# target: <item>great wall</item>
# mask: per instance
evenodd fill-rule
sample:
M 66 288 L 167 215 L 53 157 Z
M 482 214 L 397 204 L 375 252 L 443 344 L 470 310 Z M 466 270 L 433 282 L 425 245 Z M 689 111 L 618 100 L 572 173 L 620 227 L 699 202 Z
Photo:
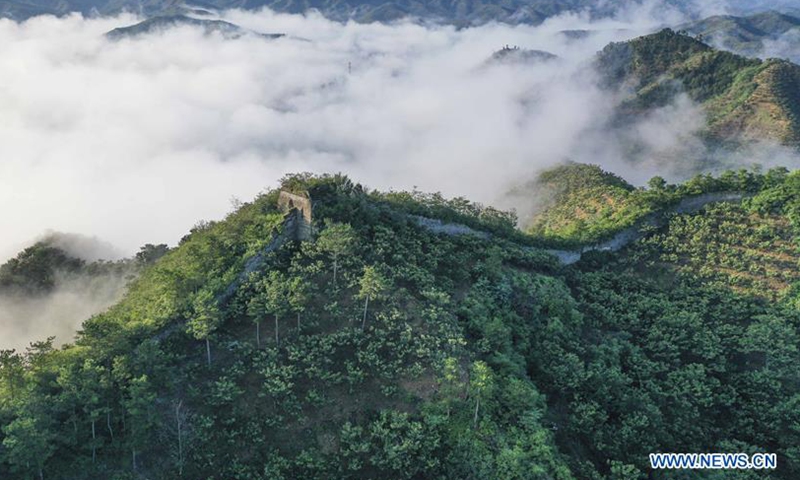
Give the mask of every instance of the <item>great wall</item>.
M 682 199 L 679 203 L 668 209 L 645 216 L 634 225 L 620 231 L 608 240 L 598 243 L 571 250 L 551 249 L 542 249 L 555 257 L 564 265 L 569 265 L 577 262 L 582 258 L 582 254 L 591 251 L 617 251 L 629 244 L 645 236 L 644 227 L 648 226 L 657 227 L 663 226 L 666 222 L 666 215 L 672 213 L 680 214 L 695 213 L 707 205 L 722 202 L 740 202 L 745 198 L 745 194 L 740 192 L 718 192 L 698 195 Z M 487 239 L 492 235 L 487 232 L 476 230 L 465 225 L 454 223 L 445 223 L 439 220 L 418 216 L 408 216 L 420 226 L 433 232 L 448 235 L 471 235 Z
M 674 213 L 680 214 L 697 212 L 708 204 L 723 202 L 741 202 L 746 194 L 739 192 L 721 192 L 704 194 L 685 198 L 675 205 L 663 211 L 648 215 L 632 226 L 622 230 L 606 241 L 571 250 L 565 249 L 541 249 L 557 258 L 562 265 L 574 264 L 581 259 L 583 254 L 590 251 L 616 251 L 646 235 L 643 227 L 661 227 L 667 222 L 667 214 Z M 302 195 L 280 190 L 277 205 L 284 214 L 283 227 L 261 251 L 247 260 L 242 271 L 236 280 L 232 282 L 220 297 L 223 301 L 231 297 L 238 287 L 249 275 L 263 264 L 267 255 L 288 241 L 307 241 L 313 237 L 313 203 L 308 194 Z M 418 225 L 434 233 L 451 236 L 468 235 L 489 240 L 493 234 L 458 223 L 447 223 L 442 220 L 411 214 L 404 216 Z M 536 247 L 529 247 L 532 251 Z
M 313 204 L 307 194 L 304 196 L 281 190 L 279 194 L 277 206 L 285 214 L 281 229 L 273 235 L 272 240 L 256 254 L 246 260 L 242 271 L 217 299 L 221 304 L 232 297 L 241 283 L 245 281 L 250 274 L 262 266 L 268 254 L 275 250 L 288 241 L 305 241 L 310 240 L 313 234 Z

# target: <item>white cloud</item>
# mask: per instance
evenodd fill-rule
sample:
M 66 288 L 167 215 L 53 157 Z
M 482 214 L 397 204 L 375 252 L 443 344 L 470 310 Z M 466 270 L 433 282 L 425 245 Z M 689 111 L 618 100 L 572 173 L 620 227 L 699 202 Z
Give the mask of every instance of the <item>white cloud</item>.
M 91 278 L 85 277 L 59 278 L 55 289 L 47 295 L 29 297 L 23 296 L 0 296 L 0 349 L 12 348 L 22 351 L 30 342 L 54 336 L 57 344 L 71 341 L 83 321 L 93 315 L 106 309 L 118 301 L 124 292 L 127 279 L 122 275 L 109 274 Z
M 660 24 L 645 8 L 597 22 L 576 14 L 551 19 L 539 27 L 491 25 L 466 30 L 401 23 L 391 25 L 330 22 L 317 15 L 298 16 L 232 11 L 223 17 L 254 31 L 287 33 L 288 37 L 271 41 L 251 36 L 230 41 L 189 27 L 110 43 L 102 33 L 138 20 L 131 16 L 95 19 L 39 17 L 22 24 L 0 21 L 0 222 L 4 227 L 0 258 L 5 258 L 46 229 L 97 235 L 132 253 L 143 242 L 176 242 L 197 220 L 217 218 L 226 212 L 231 195 L 246 199 L 269 187 L 284 173 L 305 170 L 346 172 L 376 188 L 418 186 L 493 202 L 511 180 L 571 155 L 581 143 L 580 133 L 598 123 L 608 111 L 609 102 L 579 71 L 604 44 L 648 32 Z M 478 68 L 491 53 L 507 43 L 550 51 L 563 58 L 546 65 Z M 568 28 L 586 28 L 596 32 L 583 41 L 570 42 L 556 32 Z
M 777 38 L 773 39 L 765 39 L 763 49 L 759 56 L 766 58 L 780 58 L 787 59 L 796 63 L 800 62 L 800 28 L 793 28 Z

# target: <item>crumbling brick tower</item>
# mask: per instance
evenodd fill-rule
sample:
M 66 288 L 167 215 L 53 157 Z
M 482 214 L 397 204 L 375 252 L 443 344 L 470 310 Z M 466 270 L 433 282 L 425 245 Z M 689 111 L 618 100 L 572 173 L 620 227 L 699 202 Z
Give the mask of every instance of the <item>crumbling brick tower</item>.
M 307 192 L 303 194 L 296 194 L 283 190 L 279 192 L 278 207 L 283 211 L 287 213 L 286 234 L 291 238 L 298 241 L 310 240 L 312 233 L 312 218 L 313 204 Z

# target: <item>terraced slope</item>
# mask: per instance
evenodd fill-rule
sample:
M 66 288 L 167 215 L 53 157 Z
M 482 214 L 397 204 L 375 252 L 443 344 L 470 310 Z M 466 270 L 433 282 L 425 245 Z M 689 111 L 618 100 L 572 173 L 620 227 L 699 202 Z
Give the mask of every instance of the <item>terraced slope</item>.
M 644 240 L 635 249 L 634 255 L 646 254 L 650 260 L 671 266 L 676 271 L 692 275 L 709 285 L 728 286 L 738 293 L 777 300 L 789 293 L 793 285 L 800 280 L 800 252 L 795 241 L 796 232 L 786 217 L 774 214 L 763 215 L 750 211 L 744 206 L 728 203 L 707 206 L 701 214 L 675 216 L 663 230 Z

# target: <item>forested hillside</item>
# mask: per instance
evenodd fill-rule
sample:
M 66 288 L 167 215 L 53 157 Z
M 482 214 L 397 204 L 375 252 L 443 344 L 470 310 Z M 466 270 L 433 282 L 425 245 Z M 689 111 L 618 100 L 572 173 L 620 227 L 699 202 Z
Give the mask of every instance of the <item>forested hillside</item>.
M 733 187 L 749 192 L 742 204 L 719 204 L 694 214 L 673 214 L 643 240 L 617 253 L 592 252 L 574 266 L 565 266 L 527 240 L 514 228 L 515 216 L 460 199 L 446 200 L 439 195 L 370 192 L 343 176 L 291 176 L 280 188 L 312 198 L 313 239 L 294 241 L 298 218 L 278 208 L 278 189 L 268 192 L 217 222 L 198 224 L 179 246 L 143 269 L 120 304 L 86 322 L 74 343 L 57 349 L 46 338 L 22 352 L 3 351 L 0 362 L 0 478 L 96 479 L 465 478 L 530 479 L 648 479 L 647 453 L 657 451 L 767 451 L 779 454 L 779 469 L 757 478 L 795 478 L 800 473 L 797 362 L 796 234 L 800 219 L 800 175 L 779 169 L 764 174 L 741 172 L 670 186 L 656 179 L 641 194 L 620 178 L 587 166 L 588 177 L 572 181 L 567 169 L 551 176 L 552 182 L 567 180 L 570 190 L 609 188 L 609 195 L 649 195 L 672 199 Z M 426 227 L 420 216 L 468 226 L 484 236 Z
M 592 244 L 606 240 L 626 230 L 635 231 L 640 227 L 662 225 L 669 214 L 690 212 L 715 201 L 751 196 L 765 185 L 770 185 L 787 173 L 784 169 L 773 169 L 763 175 L 745 169 L 727 171 L 716 177 L 709 174 L 699 174 L 678 185 L 669 184 L 661 177 L 652 177 L 646 187 L 635 188 L 617 175 L 604 171 L 597 165 L 571 163 L 542 171 L 535 181 L 523 187 L 529 191 L 545 192 L 543 206 L 532 218 L 522 220 L 527 224 L 526 231 L 535 239 L 555 245 L 570 247 Z
M 792 146 L 800 146 L 800 66 L 784 60 L 774 59 L 764 60 L 747 58 L 731 53 L 714 49 L 698 39 L 666 29 L 658 33 L 621 43 L 612 43 L 601 52 L 595 63 L 607 88 L 620 88 L 626 97 L 618 110 L 617 123 L 624 124 L 655 108 L 669 104 L 683 93 L 701 105 L 707 117 L 706 138 L 717 143 L 737 143 L 758 140 L 770 140 Z
M 527 190 L 548 192 L 543 197 L 548 199 L 546 206 L 530 220 L 530 224 L 527 229 L 533 236 L 574 246 L 599 240 L 626 227 L 630 227 L 646 214 L 652 211 L 652 207 L 646 200 L 638 197 L 633 186 L 620 177 L 604 171 L 597 165 L 569 164 L 542 172 L 534 183 L 525 187 Z

